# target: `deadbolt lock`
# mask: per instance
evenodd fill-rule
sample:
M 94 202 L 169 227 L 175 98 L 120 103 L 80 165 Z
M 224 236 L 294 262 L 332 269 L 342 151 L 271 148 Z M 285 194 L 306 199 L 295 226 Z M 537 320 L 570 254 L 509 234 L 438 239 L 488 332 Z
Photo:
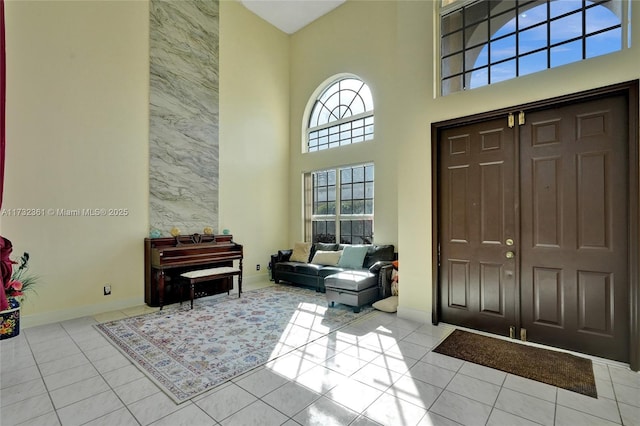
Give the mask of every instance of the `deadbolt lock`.
M 507 252 L 506 252 L 505 256 L 507 259 L 511 259 L 515 257 L 515 256 L 514 252 L 510 251 L 509 251 Z
M 506 238 L 505 244 L 508 246 L 513 246 L 514 244 L 514 243 L 513 239 L 509 239 L 511 238 L 507 239 Z

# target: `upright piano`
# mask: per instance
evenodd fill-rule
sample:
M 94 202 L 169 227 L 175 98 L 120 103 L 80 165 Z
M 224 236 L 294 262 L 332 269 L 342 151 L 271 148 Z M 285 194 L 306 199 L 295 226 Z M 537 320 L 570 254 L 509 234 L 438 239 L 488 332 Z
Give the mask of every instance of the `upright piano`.
M 243 246 L 234 242 L 232 235 L 206 235 L 194 234 L 175 237 L 145 238 L 144 254 L 145 270 L 145 303 L 150 306 L 160 306 L 178 301 L 176 286 L 180 279 L 180 274 L 191 271 L 219 267 L 233 267 L 233 262 L 238 261 L 240 272 L 239 283 L 242 279 Z M 230 291 L 233 287 L 233 277 L 228 277 L 220 279 L 201 287 L 195 296 L 205 296 Z

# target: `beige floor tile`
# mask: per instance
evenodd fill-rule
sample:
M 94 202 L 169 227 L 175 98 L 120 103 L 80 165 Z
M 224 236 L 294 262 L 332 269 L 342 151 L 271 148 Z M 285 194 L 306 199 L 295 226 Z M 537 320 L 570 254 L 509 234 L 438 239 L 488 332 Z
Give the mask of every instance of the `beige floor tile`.
M 505 388 L 502 389 L 494 406 L 501 410 L 526 419 L 545 425 L 552 425 L 554 421 L 555 404 L 538 398 Z
M 354 412 L 332 400 L 325 397 L 321 397 L 309 406 L 300 412 L 293 418 L 297 424 L 311 426 L 341 426 L 350 424 L 354 419 L 358 417 L 358 413 Z
M 219 422 L 241 410 L 251 404 L 257 401 L 256 397 L 237 385 L 233 384 L 223 388 L 216 392 L 212 393 L 206 397 L 198 400 L 194 403 L 197 405 L 212 418 Z
M 273 426 L 281 425 L 288 419 L 285 415 L 261 401 L 256 401 L 228 418 L 221 422 L 222 426 L 239 425 L 250 425 Z
M 444 391 L 435 402 L 429 410 L 462 424 L 471 426 L 474 425 L 484 425 L 488 419 L 491 411 L 491 406 L 487 405 L 481 403 L 451 392 Z
M 310 390 L 305 387 L 294 382 L 290 382 L 273 391 L 262 398 L 262 400 L 279 411 L 290 417 L 293 416 L 307 407 L 321 396 L 317 393 Z

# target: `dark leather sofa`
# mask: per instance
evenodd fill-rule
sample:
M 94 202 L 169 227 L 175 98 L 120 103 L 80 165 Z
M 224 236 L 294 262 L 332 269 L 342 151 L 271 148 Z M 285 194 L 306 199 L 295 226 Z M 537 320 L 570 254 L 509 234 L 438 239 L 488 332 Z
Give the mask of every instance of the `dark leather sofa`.
M 277 283 L 284 281 L 292 284 L 315 289 L 320 292 L 325 292 L 324 278 L 335 273 L 352 270 L 335 266 L 321 265 L 309 263 L 317 250 L 330 251 L 342 250 L 345 246 L 344 244 L 315 243 L 312 247 L 308 262 L 293 262 L 289 260 L 293 251 L 292 249 L 282 250 L 271 256 L 272 279 Z M 393 245 L 379 245 L 373 244 L 368 246 L 367 252 L 361 269 L 376 275 L 378 281 L 380 284 L 380 272 L 383 267 L 388 267 L 396 257 Z

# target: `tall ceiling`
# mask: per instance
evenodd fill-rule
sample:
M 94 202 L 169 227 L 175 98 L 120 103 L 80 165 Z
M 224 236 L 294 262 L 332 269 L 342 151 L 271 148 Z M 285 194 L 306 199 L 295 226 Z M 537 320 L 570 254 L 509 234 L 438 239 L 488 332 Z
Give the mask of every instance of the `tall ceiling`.
M 343 4 L 347 0 L 239 0 L 245 7 L 266 21 L 270 23 L 284 32 L 290 34 L 294 33 L 308 24 Z

